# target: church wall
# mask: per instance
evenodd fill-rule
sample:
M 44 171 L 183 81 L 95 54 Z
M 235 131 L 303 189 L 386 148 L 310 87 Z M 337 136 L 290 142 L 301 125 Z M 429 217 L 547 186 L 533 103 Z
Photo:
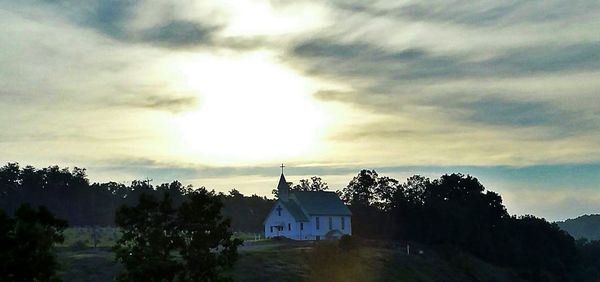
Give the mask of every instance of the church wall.
M 305 240 L 316 240 L 318 235 L 321 240 L 325 239 L 325 235 L 332 230 L 338 230 L 344 234 L 350 235 L 352 234 L 351 223 L 351 216 L 343 216 L 345 225 L 343 231 L 341 228 L 341 221 L 342 216 L 334 216 L 320 215 L 318 216 L 310 216 L 310 222 L 305 223 L 305 230 L 311 232 L 304 234 Z M 330 230 L 329 226 L 329 220 L 330 216 L 332 220 L 332 225 Z M 317 217 L 319 218 L 319 229 L 316 228 Z M 310 228 L 306 228 L 307 224 Z
M 298 228 L 297 223 L 293 217 L 285 207 L 278 202 L 277 202 L 267 217 L 267 219 L 264 224 L 264 233 L 266 238 L 271 238 L 273 237 L 282 236 L 293 239 L 299 239 L 297 232 Z M 281 207 L 281 214 L 279 216 L 278 207 Z M 281 226 L 283 230 L 278 230 L 277 226 Z M 290 224 L 291 230 L 288 229 L 288 224 Z M 272 233 L 271 230 L 271 226 L 273 226 Z
M 296 222 L 295 219 L 284 206 L 277 202 L 272 210 L 267 217 L 264 227 L 264 233 L 266 238 L 271 238 L 281 236 L 296 240 L 317 240 L 318 235 L 320 240 L 324 240 L 327 233 L 332 230 L 338 230 L 344 234 L 352 235 L 351 216 L 344 216 L 344 230 L 341 229 L 341 216 L 331 216 L 332 220 L 332 229 L 329 228 L 329 216 L 325 215 L 315 216 L 309 216 L 309 222 Z M 316 229 L 316 218 L 319 217 L 320 224 L 318 229 Z M 281 215 L 279 215 L 277 207 L 281 207 Z M 281 226 L 283 230 L 278 230 L 277 226 Z M 273 226 L 272 232 L 271 230 L 271 226 Z
M 298 230 L 299 240 L 314 240 L 313 231 L 313 227 L 310 222 L 303 222 L 302 224 L 302 228 L 299 227 L 301 227 L 301 223 L 299 221 L 297 224 Z

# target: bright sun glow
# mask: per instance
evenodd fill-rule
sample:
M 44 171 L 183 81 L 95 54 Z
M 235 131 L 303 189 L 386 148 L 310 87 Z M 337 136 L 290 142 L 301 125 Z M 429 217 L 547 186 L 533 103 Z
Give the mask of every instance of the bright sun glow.
M 179 63 L 179 70 L 185 79 L 188 87 L 193 89 L 199 93 L 200 101 L 198 110 L 178 115 L 174 120 L 184 139 L 185 152 L 216 164 L 224 164 L 234 162 L 266 161 L 281 160 L 315 151 L 324 126 L 325 116 L 317 107 L 310 94 L 314 91 L 310 81 L 284 66 L 277 64 L 267 54 L 256 53 L 240 57 L 235 56 L 221 57 L 202 55 Z

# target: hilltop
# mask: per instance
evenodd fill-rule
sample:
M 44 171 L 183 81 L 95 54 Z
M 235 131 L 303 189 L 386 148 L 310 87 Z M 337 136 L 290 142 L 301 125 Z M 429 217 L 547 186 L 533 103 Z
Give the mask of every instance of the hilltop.
M 600 214 L 595 214 L 591 215 L 585 215 L 578 217 L 574 219 L 568 219 L 564 221 L 555 222 L 560 228 L 568 232 L 572 236 L 577 239 L 585 238 L 591 240 L 600 240 Z

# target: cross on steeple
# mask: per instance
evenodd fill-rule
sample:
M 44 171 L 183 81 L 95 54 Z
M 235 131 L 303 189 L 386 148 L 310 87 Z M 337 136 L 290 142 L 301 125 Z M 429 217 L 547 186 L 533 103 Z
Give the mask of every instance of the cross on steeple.
M 280 167 L 281 167 L 282 173 L 283 175 L 284 171 L 284 167 L 285 167 L 283 163 L 282 163 Z

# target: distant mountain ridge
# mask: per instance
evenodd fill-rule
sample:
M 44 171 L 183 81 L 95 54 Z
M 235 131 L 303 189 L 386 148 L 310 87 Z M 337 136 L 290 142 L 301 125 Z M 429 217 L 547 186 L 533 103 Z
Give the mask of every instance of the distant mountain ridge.
M 590 240 L 600 240 L 600 214 L 593 214 L 591 215 L 585 215 L 578 217 L 574 219 L 568 219 L 564 221 L 560 221 L 556 222 L 559 227 L 567 232 L 576 239 L 586 238 Z

